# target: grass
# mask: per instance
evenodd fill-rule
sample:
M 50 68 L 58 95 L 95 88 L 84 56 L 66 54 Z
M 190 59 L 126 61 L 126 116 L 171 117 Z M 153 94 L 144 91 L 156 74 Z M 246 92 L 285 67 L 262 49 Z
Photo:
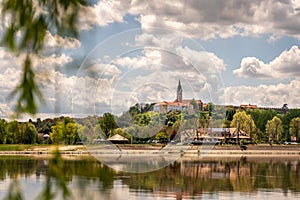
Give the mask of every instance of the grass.
M 0 151 L 22 151 L 26 149 L 29 149 L 27 148 L 31 145 L 16 144 L 1 144 L 0 147 Z
M 20 151 L 29 150 L 33 150 L 37 148 L 47 148 L 51 149 L 51 148 L 56 146 L 57 145 L 49 144 L 14 144 L 0 144 L 0 151 Z M 86 147 L 83 145 L 58 145 L 61 147 L 70 147 L 70 150 L 68 151 L 82 150 L 86 150 Z M 74 146 L 74 149 L 71 148 Z

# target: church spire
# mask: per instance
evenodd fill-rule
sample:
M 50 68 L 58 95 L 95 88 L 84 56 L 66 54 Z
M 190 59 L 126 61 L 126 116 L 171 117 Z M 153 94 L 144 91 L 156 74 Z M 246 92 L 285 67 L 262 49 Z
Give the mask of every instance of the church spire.
M 182 103 L 182 88 L 180 80 L 179 79 L 177 90 L 177 99 L 176 97 L 177 102 Z

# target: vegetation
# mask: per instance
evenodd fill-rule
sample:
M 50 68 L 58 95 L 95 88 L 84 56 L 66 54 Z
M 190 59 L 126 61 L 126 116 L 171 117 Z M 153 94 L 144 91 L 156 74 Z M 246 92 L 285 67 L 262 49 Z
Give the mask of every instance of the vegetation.
M 268 120 L 266 127 L 266 133 L 269 139 L 270 144 L 271 143 L 275 142 L 278 143 L 282 137 L 282 130 L 283 132 L 282 125 L 282 121 L 276 116 L 274 116 L 272 120 Z
M 253 130 L 257 129 L 256 128 L 256 126 L 253 119 L 252 119 L 251 115 L 248 114 L 244 111 L 237 111 L 233 116 L 233 118 L 231 122 L 231 127 L 234 127 L 238 129 L 238 131 L 241 130 L 246 131 L 244 132 L 249 133 L 250 138 L 256 138 L 255 132 Z
M 49 144 L 53 143 L 58 144 L 77 144 L 81 142 L 92 143 L 94 139 L 106 139 L 116 134 L 120 134 L 134 143 L 144 143 L 150 141 L 167 142 L 173 140 L 179 132 L 189 129 L 215 127 L 224 128 L 235 127 L 246 132 L 255 143 L 280 143 L 285 141 L 289 142 L 294 141 L 300 142 L 300 109 L 293 109 L 285 113 L 278 113 L 273 110 L 256 109 L 240 110 L 229 106 L 225 112 L 223 107 L 210 104 L 210 110 L 197 111 L 193 113 L 182 112 L 173 110 L 167 113 L 160 113 L 151 111 L 151 105 L 141 106 L 137 104 L 119 116 L 115 116 L 110 113 L 105 113 L 102 117 L 94 116 L 78 119 L 72 119 L 68 117 L 64 117 L 42 120 L 38 118 L 34 123 L 31 119 L 27 122 L 7 121 L 3 119 L 0 120 L 0 144 Z M 50 134 L 50 138 L 44 136 Z
M 297 142 L 300 142 L 300 117 L 295 117 L 297 118 L 293 118 L 290 123 L 290 135 L 295 138 L 296 141 L 297 139 Z

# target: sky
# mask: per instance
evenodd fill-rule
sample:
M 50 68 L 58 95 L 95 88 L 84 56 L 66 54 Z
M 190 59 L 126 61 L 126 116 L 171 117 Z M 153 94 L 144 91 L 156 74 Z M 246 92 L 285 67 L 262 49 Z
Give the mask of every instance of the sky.
M 79 12 L 77 26 L 80 32 L 79 38 L 64 38 L 47 33 L 44 50 L 34 58 L 34 67 L 36 78 L 44 97 L 44 102 L 39 104 L 39 112 L 37 116 L 47 117 L 68 114 L 75 116 L 84 116 L 109 112 L 120 114 L 136 103 L 144 103 L 166 101 L 173 101 L 176 97 L 177 83 L 181 80 L 184 99 L 200 99 L 205 103 L 209 102 L 225 105 L 253 104 L 262 107 L 280 107 L 287 102 L 289 108 L 300 108 L 300 1 L 296 0 L 189 0 L 156 1 L 134 0 L 104 0 L 102 1 L 90 1 L 89 7 L 82 7 Z M 6 117 L 12 114 L 16 100 L 7 98 L 20 80 L 22 63 L 25 55 L 15 55 L 0 46 L 0 117 Z

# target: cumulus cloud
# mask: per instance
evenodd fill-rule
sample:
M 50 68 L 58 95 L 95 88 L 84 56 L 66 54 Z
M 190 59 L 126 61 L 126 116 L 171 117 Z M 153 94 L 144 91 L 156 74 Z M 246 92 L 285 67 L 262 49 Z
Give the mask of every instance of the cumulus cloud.
M 291 107 L 300 107 L 299 101 L 300 95 L 300 80 L 297 79 L 285 84 L 280 83 L 276 85 L 266 85 L 262 84 L 256 87 L 248 86 L 243 86 L 227 87 L 225 90 L 225 94 L 226 104 L 236 105 L 245 104 L 256 104 L 262 107 L 281 107 L 285 102 Z M 250 94 L 256 94 L 254 95 L 248 95 Z
M 124 22 L 124 16 L 128 14 L 137 15 L 142 27 L 145 30 L 150 27 L 159 27 L 171 29 L 182 32 L 188 36 L 196 38 L 207 39 L 220 37 L 225 38 L 231 37 L 237 35 L 249 36 L 250 35 L 272 34 L 270 41 L 279 36 L 284 35 L 289 35 L 293 37 L 300 38 L 300 34 L 299 1 L 293 0 L 265 0 L 267 1 L 255 0 L 251 1 L 245 0 L 229 0 L 225 1 L 213 0 L 205 0 L 200 2 L 196 0 L 186 1 L 176 0 L 171 2 L 165 1 L 152 1 L 140 0 L 112 1 L 104 0 L 95 5 L 85 9 L 80 13 L 81 17 L 80 27 L 84 29 L 90 28 L 94 25 L 104 26 L 110 23 L 117 22 Z
M 127 12 L 130 6 L 130 1 L 119 1 L 103 0 L 94 5 L 86 7 L 82 7 L 79 12 L 79 19 L 78 28 L 84 30 L 92 29 L 95 26 L 104 26 L 111 23 L 118 22 L 123 22 L 123 18 L 124 16 Z
M 11 100 L 7 99 L 9 95 L 14 89 L 20 81 L 22 73 L 22 66 L 26 55 L 22 54 L 16 55 L 10 52 L 5 50 L 4 48 L 0 48 L 0 63 L 1 61 L 0 70 L 0 78 L 1 82 L 0 87 L 0 93 L 2 98 L 0 98 L 0 104 L 6 105 L 5 109 L 1 110 L 5 110 L 6 114 L 12 113 L 13 107 L 15 103 L 14 99 Z M 72 61 L 72 58 L 64 54 L 58 55 L 53 54 L 47 57 L 32 55 L 32 65 L 33 69 L 36 73 L 36 79 L 37 83 L 44 94 L 44 98 L 46 102 L 51 102 L 52 100 L 55 88 L 54 84 L 55 84 L 58 77 L 62 76 L 62 74 L 54 70 Z M 42 107 L 41 109 L 46 109 Z
M 238 75 L 240 77 L 250 77 L 263 78 L 267 78 L 267 77 L 271 78 L 272 76 L 270 72 L 271 72 L 269 66 L 268 66 L 257 58 L 253 57 L 245 57 L 247 58 L 243 58 L 241 62 L 241 66 L 240 68 L 233 71 L 233 73 Z
M 240 67 L 232 72 L 240 77 L 268 78 L 282 78 L 295 77 L 299 77 L 300 73 L 300 50 L 298 46 L 293 46 L 288 50 L 284 51 L 277 57 L 272 61 L 268 63 L 265 63 L 257 58 L 253 57 L 247 57 L 242 59 Z
M 47 30 L 45 38 L 45 42 L 44 47 L 45 49 L 54 48 L 57 50 L 57 48 L 62 49 L 76 49 L 80 47 L 80 45 L 81 45 L 79 40 L 75 38 L 67 37 L 63 38 L 63 37 L 57 35 L 53 35 L 48 31 Z

